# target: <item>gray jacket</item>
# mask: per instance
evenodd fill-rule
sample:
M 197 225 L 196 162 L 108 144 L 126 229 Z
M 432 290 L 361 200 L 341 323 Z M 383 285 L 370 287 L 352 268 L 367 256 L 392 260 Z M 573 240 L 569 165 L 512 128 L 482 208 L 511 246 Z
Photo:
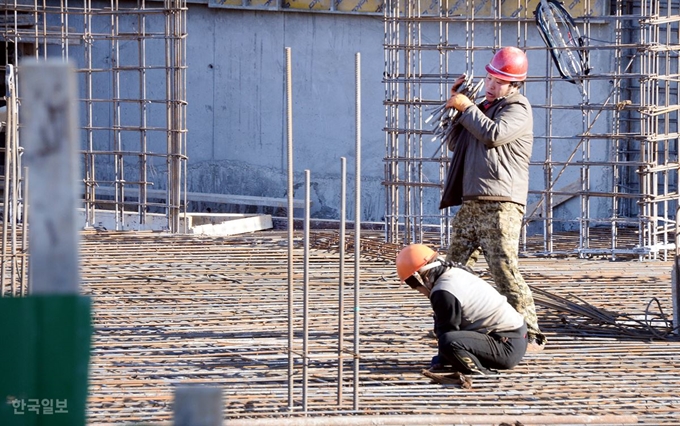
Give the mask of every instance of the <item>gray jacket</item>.
M 462 200 L 476 200 L 509 201 L 522 205 L 526 205 L 529 175 L 528 171 L 533 141 L 533 119 L 531 106 L 526 98 L 518 92 L 505 98 L 497 99 L 484 112 L 482 104 L 470 106 L 460 114 L 448 142 L 448 147 L 453 155 L 439 209 L 462 204 Z

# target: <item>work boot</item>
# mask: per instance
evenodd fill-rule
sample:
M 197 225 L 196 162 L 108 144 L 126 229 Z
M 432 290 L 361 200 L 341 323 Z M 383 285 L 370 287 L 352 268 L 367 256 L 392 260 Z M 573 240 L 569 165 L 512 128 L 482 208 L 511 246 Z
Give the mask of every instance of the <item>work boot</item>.
M 532 353 L 544 351 L 543 350 L 547 341 L 544 335 L 529 335 L 528 340 L 527 348 L 527 352 L 532 352 Z
M 443 359 L 438 355 L 436 355 L 432 357 L 430 365 L 430 371 L 456 371 L 451 364 L 444 364 Z

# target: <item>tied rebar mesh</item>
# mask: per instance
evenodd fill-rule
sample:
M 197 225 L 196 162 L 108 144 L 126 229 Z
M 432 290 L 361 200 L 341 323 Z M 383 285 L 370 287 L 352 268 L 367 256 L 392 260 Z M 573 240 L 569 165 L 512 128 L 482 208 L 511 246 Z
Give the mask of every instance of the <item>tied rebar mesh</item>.
M 385 225 L 387 242 L 403 244 L 420 241 L 437 233 L 441 247 L 450 244 L 450 225 L 455 213 L 452 209 L 438 209 L 451 155 L 443 143 L 432 153 L 433 122 L 426 123 L 425 107 L 438 105 L 449 96 L 450 85 L 463 69 L 468 73 L 480 72 L 499 48 L 510 45 L 526 51 L 531 66 L 523 91 L 531 103 L 534 127 L 533 153 L 529 167 L 530 184 L 520 245 L 521 252 L 547 255 L 608 256 L 612 258 L 667 259 L 675 245 L 678 174 L 678 91 L 679 87 L 677 41 L 680 11 L 678 3 L 643 0 L 610 3 L 587 0 L 565 4 L 544 0 L 537 17 L 549 40 L 535 40 L 534 12 L 538 1 L 497 1 L 480 4 L 457 2 L 437 11 L 416 0 L 404 2 L 387 1 L 385 11 L 385 181 Z M 562 235 L 578 235 L 574 246 L 561 244 Z M 573 84 L 578 91 L 563 89 Z

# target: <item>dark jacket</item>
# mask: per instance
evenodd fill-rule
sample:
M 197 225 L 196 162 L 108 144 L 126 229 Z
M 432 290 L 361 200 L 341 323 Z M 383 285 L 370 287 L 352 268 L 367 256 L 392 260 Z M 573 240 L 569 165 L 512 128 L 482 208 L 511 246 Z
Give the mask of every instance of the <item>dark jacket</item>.
M 510 201 L 525 206 L 527 197 L 529 176 L 528 172 L 533 142 L 533 119 L 531 106 L 526 98 L 518 92 L 507 97 L 495 100 L 485 111 L 482 104 L 470 106 L 460 114 L 448 142 L 448 147 L 453 153 L 439 209 L 462 204 L 464 200 Z

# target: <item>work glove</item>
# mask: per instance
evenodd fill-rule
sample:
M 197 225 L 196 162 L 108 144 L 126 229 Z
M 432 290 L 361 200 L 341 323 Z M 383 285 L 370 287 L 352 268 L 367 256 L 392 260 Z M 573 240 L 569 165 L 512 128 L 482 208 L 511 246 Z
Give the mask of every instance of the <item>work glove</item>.
M 454 92 L 447 102 L 446 105 L 447 108 L 454 108 L 461 112 L 465 111 L 469 106 L 473 105 L 473 102 L 466 96 L 460 93 Z
M 463 75 L 459 76 L 456 80 L 452 86 L 451 91 L 451 95 L 453 96 L 460 88 L 461 86 L 465 81 L 467 77 L 464 73 Z

